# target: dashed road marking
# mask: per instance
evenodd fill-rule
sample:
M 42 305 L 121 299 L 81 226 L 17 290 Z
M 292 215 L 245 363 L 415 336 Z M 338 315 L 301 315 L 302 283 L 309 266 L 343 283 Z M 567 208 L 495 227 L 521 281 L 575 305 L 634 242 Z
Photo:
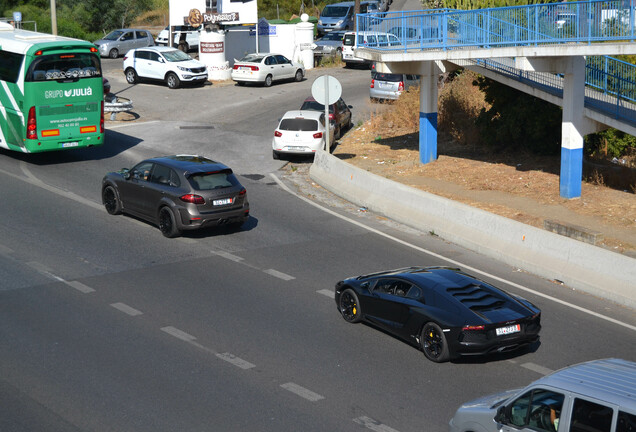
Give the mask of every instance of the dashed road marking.
M 64 283 L 73 288 L 83 293 L 91 293 L 96 291 L 92 288 L 85 285 L 80 282 L 76 281 L 63 281 Z
M 325 296 L 332 298 L 332 299 L 335 298 L 335 292 L 332 290 L 322 289 L 315 292 Z
M 382 424 L 375 420 L 365 416 L 364 416 L 353 419 L 353 421 L 375 432 L 398 432 L 397 430 L 390 427 L 386 425 Z
M 281 385 L 281 387 L 297 395 L 310 401 L 315 402 L 324 399 L 324 397 L 307 389 L 296 384 L 291 382 Z
M 143 314 L 142 313 L 142 312 L 127 305 L 123 303 L 112 303 L 111 306 L 118 310 L 131 316 L 135 316 Z
M 278 271 L 273 269 L 266 269 L 268 270 L 263 270 L 263 272 L 283 280 L 287 281 L 295 279 L 295 277 L 289 275 Z
M 169 326 L 161 328 L 161 330 L 175 337 L 184 341 L 189 342 L 196 340 L 197 339 L 193 336 L 176 328 L 171 326 Z
M 553 372 L 554 371 L 550 369 L 533 363 L 525 363 L 520 365 L 520 366 L 538 373 L 543 375 L 547 375 Z
M 221 359 L 234 365 L 242 369 L 247 369 L 254 368 L 255 365 L 240 358 L 232 354 L 228 353 L 217 353 L 216 356 Z
M 236 262 L 240 262 L 244 260 L 244 258 L 222 251 L 210 251 L 214 254 L 219 256 L 230 260 Z
M 546 299 L 581 312 L 632 330 L 636 332 L 636 326 L 618 320 L 610 317 L 565 301 L 500 277 L 473 267 L 459 261 L 454 260 L 432 251 L 415 245 L 368 226 L 360 222 L 340 214 L 321 205 L 293 191 L 282 182 L 273 172 L 269 174 L 279 186 L 284 190 L 311 205 L 325 212 L 375 234 L 410 248 L 442 260 L 466 270 L 488 277 L 518 289 Z

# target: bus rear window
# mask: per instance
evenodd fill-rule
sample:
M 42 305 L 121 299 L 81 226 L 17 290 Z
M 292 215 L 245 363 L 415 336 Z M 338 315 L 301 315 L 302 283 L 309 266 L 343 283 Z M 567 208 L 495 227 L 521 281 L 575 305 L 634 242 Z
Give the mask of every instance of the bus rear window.
M 28 70 L 25 80 L 30 82 L 39 81 L 64 80 L 73 80 L 87 78 L 102 77 L 99 59 L 96 55 L 87 53 L 64 53 L 66 54 L 45 55 L 35 58 Z
M 13 83 L 17 82 L 24 55 L 0 50 L 0 81 L 5 81 Z

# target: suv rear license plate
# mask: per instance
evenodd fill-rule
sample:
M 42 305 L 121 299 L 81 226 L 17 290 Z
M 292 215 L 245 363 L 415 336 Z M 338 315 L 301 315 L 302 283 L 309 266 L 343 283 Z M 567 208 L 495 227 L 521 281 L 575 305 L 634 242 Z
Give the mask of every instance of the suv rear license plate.
M 498 336 L 520 332 L 520 326 L 521 325 L 517 324 L 515 325 L 509 326 L 496 329 L 496 335 Z
M 223 199 L 213 200 L 213 205 L 217 206 L 220 205 L 225 205 L 232 204 L 233 202 L 233 198 L 227 198 Z

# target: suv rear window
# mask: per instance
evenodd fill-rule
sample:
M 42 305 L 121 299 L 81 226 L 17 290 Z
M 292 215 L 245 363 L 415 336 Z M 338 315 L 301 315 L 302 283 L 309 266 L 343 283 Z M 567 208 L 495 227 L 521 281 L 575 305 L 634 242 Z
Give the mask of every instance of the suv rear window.
M 294 118 L 292 119 L 283 119 L 280 124 L 279 128 L 280 130 L 295 131 L 316 131 L 318 128 L 318 124 L 317 120 L 313 119 Z
M 355 42 L 355 34 L 346 34 L 343 39 L 343 45 L 349 46 L 353 46 Z
M 402 74 L 400 74 L 380 73 L 376 72 L 377 73 L 374 73 L 373 79 L 381 81 L 398 82 L 402 81 Z
M 203 173 L 195 173 L 188 177 L 188 180 L 194 189 L 199 190 L 210 190 L 231 187 L 240 184 L 230 169 L 227 170 Z

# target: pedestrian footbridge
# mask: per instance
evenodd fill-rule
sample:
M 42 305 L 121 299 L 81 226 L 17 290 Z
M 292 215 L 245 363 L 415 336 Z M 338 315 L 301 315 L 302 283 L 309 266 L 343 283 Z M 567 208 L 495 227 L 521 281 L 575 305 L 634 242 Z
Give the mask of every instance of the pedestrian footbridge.
M 561 154 L 560 195 L 566 198 L 580 198 L 581 188 L 584 135 L 612 127 L 636 136 L 636 66 L 610 56 L 636 54 L 636 0 L 590 1 L 555 3 L 465 11 L 444 9 L 361 14 L 357 16 L 357 30 L 369 32 L 376 37 L 366 37 L 367 43 L 358 45 L 355 52 L 356 56 L 376 62 L 379 71 L 420 75 L 420 161 L 425 164 L 437 159 L 437 89 L 438 75 L 462 67 L 471 69 L 487 77 L 563 107 Z M 384 33 L 396 34 L 400 43 L 391 43 Z

